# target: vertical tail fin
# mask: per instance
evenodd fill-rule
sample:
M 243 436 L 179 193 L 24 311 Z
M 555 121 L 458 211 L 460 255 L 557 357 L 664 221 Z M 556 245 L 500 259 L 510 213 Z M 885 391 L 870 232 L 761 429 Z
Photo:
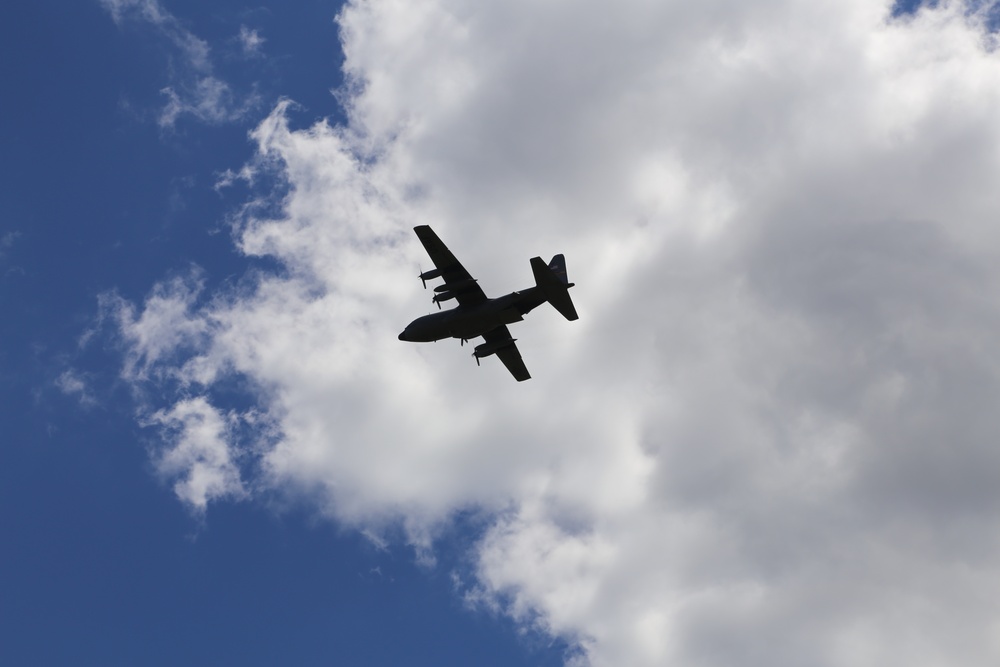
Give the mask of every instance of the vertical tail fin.
M 565 257 L 561 254 L 557 254 L 547 266 L 540 257 L 533 257 L 530 261 L 536 284 L 551 305 L 568 320 L 578 320 L 578 315 L 568 292 L 569 288 L 575 285 L 568 282 L 565 264 Z
M 556 254 L 548 264 L 548 268 L 564 283 L 568 283 L 568 279 L 564 254 Z

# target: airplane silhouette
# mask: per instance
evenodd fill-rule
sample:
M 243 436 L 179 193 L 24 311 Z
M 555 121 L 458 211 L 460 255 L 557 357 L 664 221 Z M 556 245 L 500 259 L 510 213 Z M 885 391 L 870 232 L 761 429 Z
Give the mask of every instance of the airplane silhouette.
M 480 286 L 429 226 L 421 225 L 413 228 L 436 268 L 418 275 L 425 287 L 428 280 L 442 277 L 445 283 L 434 288 L 433 302 L 438 304 L 453 299 L 459 304 L 456 308 L 416 318 L 399 335 L 399 340 L 413 342 L 428 342 L 457 337 L 463 343 L 481 335 L 485 342 L 474 347 L 473 356 L 479 365 L 479 359 L 496 354 L 518 382 L 531 378 L 506 324 L 522 321 L 524 315 L 547 301 L 568 320 L 577 320 L 578 316 L 568 291 L 575 284 L 568 282 L 564 256 L 557 253 L 547 265 L 540 257 L 531 258 L 530 263 L 535 280 L 535 286 L 495 298 L 488 298 Z

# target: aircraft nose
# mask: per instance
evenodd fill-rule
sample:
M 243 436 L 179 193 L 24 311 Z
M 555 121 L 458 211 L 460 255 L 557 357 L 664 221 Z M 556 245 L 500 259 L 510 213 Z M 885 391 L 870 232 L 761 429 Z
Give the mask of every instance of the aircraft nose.
M 399 334 L 398 339 L 398 340 L 403 341 L 407 341 L 406 335 L 406 331 L 405 330 Z

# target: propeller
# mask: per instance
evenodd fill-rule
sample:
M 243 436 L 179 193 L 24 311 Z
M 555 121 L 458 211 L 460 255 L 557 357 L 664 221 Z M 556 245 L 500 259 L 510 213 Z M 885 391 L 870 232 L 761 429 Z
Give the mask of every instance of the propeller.
M 426 281 L 430 279 L 434 279 L 442 276 L 443 274 L 442 270 L 438 268 L 435 268 L 425 272 L 421 268 L 421 272 L 418 276 L 421 280 L 425 289 L 426 289 Z

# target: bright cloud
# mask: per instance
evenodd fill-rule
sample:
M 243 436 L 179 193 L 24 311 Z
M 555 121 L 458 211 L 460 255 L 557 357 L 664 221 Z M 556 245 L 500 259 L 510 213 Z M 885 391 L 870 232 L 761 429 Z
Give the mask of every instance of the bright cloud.
M 146 300 L 142 312 L 138 314 L 133 306 L 116 295 L 107 295 L 103 298 L 102 309 L 113 316 L 126 345 L 128 353 L 122 374 L 126 379 L 136 381 L 146 379 L 150 369 L 169 369 L 173 357 L 166 357 L 200 345 L 209 332 L 209 322 L 194 312 L 202 286 L 199 273 L 195 271 L 188 275 L 179 276 L 170 281 L 158 284 Z
M 441 526 L 460 510 L 475 509 L 493 518 L 474 550 L 478 569 L 468 594 L 578 646 L 573 661 L 593 665 L 994 665 L 999 658 L 1000 452 L 995 446 L 1000 373 L 994 350 L 1000 327 L 996 181 L 1000 170 L 1000 65 L 981 17 L 956 1 L 893 20 L 889 1 L 619 3 L 613 8 L 558 3 L 372 0 L 348 5 L 340 15 L 350 125 L 292 129 L 284 102 L 253 133 L 259 156 L 242 174 L 277 173 L 287 187 L 247 206 L 235 236 L 243 253 L 277 258 L 287 271 L 256 276 L 236 292 L 201 298 L 197 276 L 165 282 L 139 307 L 118 303 L 128 379 L 178 394 L 151 420 L 180 434 L 165 443 L 160 466 L 179 476 L 178 495 L 194 506 L 256 488 L 308 496 L 331 518 L 379 537 L 394 524 L 425 554 Z M 527 257 L 565 252 L 581 320 L 569 324 L 546 306 L 516 326 L 520 349 L 535 378 L 518 385 L 490 358 L 480 370 L 457 344 L 400 344 L 397 331 L 431 306 L 414 275 L 429 263 L 409 228 L 430 223 L 492 295 L 530 285 Z M 226 426 L 221 395 L 235 376 L 250 386 L 268 437 L 238 439 Z M 254 481 L 242 483 L 235 460 Z
M 176 479 L 173 487 L 177 497 L 198 512 L 204 512 L 209 500 L 243 497 L 245 492 L 229 441 L 232 417 L 222 414 L 202 397 L 179 400 L 170 410 L 161 410 L 151 415 L 147 424 L 161 427 L 167 435 L 167 445 L 156 459 L 157 470 L 163 477 Z

